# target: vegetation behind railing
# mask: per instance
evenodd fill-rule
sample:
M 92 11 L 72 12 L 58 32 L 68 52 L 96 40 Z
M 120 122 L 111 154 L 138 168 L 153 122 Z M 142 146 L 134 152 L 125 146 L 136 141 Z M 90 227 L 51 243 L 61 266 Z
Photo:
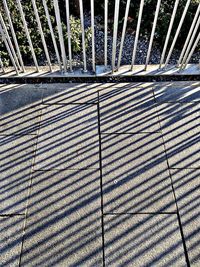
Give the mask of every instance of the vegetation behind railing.
M 20 50 L 25 65 L 33 65 L 33 60 L 30 47 L 27 41 L 27 37 L 24 31 L 24 26 L 15 0 L 6 0 L 10 12 Z M 38 30 L 37 22 L 35 18 L 33 6 L 31 0 L 21 0 L 22 5 L 36 56 L 40 65 L 46 65 L 46 59 L 40 34 Z M 71 47 L 74 61 L 79 60 L 82 53 L 82 30 L 80 18 L 79 0 L 69 2 L 70 6 Z M 168 0 L 166 1 L 161 1 L 156 29 L 154 36 L 154 44 L 163 48 L 168 28 L 174 6 L 175 0 Z M 147 40 L 150 38 L 157 0 L 146 0 L 142 15 L 142 20 L 140 30 L 140 38 L 144 38 Z M 44 9 L 43 4 L 41 0 L 35 0 L 37 7 L 51 61 L 51 63 L 57 63 L 57 59 L 50 32 L 46 15 Z M 176 43 L 176 49 L 181 50 L 186 39 L 196 12 L 199 0 L 192 0 Z M 84 31 L 85 35 L 85 44 L 89 59 L 91 62 L 91 39 L 92 35 L 90 18 L 91 6 L 91 1 L 83 0 L 84 14 L 86 18 Z M 134 35 L 135 33 L 138 21 L 138 14 L 141 1 L 137 1 L 131 1 L 127 21 L 127 27 L 126 31 Z M 97 32 L 100 28 L 104 33 L 104 13 L 105 3 L 97 0 L 94 0 L 95 28 Z M 68 35 L 66 19 L 65 0 L 59 0 L 60 13 L 64 40 L 66 52 L 68 55 Z M 169 43 L 172 43 L 174 36 L 187 1 L 188 0 L 180 0 L 169 41 Z M 58 29 L 55 17 L 55 12 L 54 5 L 52 0 L 46 0 L 55 36 L 56 42 L 59 43 Z M 112 38 L 113 34 L 114 16 L 114 10 L 116 1 L 108 1 L 108 35 Z M 124 20 L 125 9 L 127 4 L 127 0 L 121 0 L 120 4 L 118 24 L 118 35 L 121 36 Z M 4 43 L 2 39 L 0 42 L 0 56 L 5 67 L 11 64 L 10 58 Z M 1 13 L 7 25 L 9 25 L 2 0 L 0 6 Z M 104 57 L 97 54 L 98 64 L 104 64 Z M 199 45 L 196 46 L 195 52 L 199 51 Z M 58 46 L 59 54 L 61 54 L 60 46 Z

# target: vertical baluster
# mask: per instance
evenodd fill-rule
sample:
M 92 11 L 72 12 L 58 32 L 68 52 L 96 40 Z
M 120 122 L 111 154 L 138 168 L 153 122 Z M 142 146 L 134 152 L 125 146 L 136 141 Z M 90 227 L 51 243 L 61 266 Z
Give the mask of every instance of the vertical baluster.
M 35 0 L 32 0 L 32 3 L 34 12 L 38 26 L 38 28 L 42 41 L 42 42 L 44 49 L 48 64 L 50 72 L 51 71 L 52 71 L 51 61 L 50 58 L 47 46 L 44 35 L 42 28 L 41 22 L 39 16 Z
M 190 4 L 191 0 L 188 0 L 185 7 L 180 21 L 175 35 L 169 51 L 168 54 L 167 58 L 165 62 L 165 68 L 168 64 L 170 59 L 174 48 L 178 37 L 183 23 L 188 9 Z
M 0 55 L 0 68 L 1 68 L 3 73 L 5 73 L 5 71 L 4 66 Z
M 34 50 L 33 46 L 29 32 L 27 25 L 27 23 L 25 19 L 25 17 L 22 6 L 20 0 L 16 0 L 17 2 L 17 3 L 21 17 L 23 24 L 25 32 L 30 48 L 31 52 L 34 62 L 35 66 L 37 71 L 39 72 L 39 68 L 36 56 Z
M 96 71 L 95 64 L 95 34 L 94 19 L 94 0 L 91 0 L 91 22 L 92 38 L 92 67 L 94 73 Z
M 17 68 L 20 69 L 20 66 L 16 53 L 10 38 L 9 34 L 7 30 L 7 28 L 5 24 L 4 20 L 0 12 L 0 22 L 2 26 L 2 28 L 5 34 L 6 39 L 8 43 L 14 59 L 16 64 Z
M 196 24 L 198 24 L 197 19 L 198 21 L 198 17 L 200 13 L 200 4 L 199 4 L 194 18 L 191 26 L 187 37 L 183 48 L 177 64 L 177 67 L 179 67 L 179 65 L 180 65 L 185 53 L 189 43 L 191 39 L 192 34 L 196 27 Z
M 53 0 L 55 12 L 56 18 L 56 23 L 57 23 L 59 39 L 60 43 L 62 58 L 64 69 L 65 73 L 67 70 L 67 65 L 66 54 L 64 41 L 62 27 L 61 23 L 60 12 L 58 2 L 58 0 Z
M 104 15 L 104 28 L 105 26 L 104 31 L 104 64 L 106 68 L 108 63 L 107 57 L 108 59 L 108 48 L 107 50 L 108 46 L 108 0 L 105 0 Z
M 114 73 L 115 69 L 116 54 L 117 40 L 118 27 L 119 11 L 120 0 L 116 0 L 115 2 L 115 6 L 114 21 L 113 39 L 112 54 L 112 73 Z
M 137 47 L 139 36 L 140 29 L 142 16 L 144 4 L 144 0 L 141 0 L 140 4 L 139 13 L 137 25 L 135 40 L 134 44 L 133 53 L 132 57 L 131 70 L 133 70 L 133 65 L 135 64 L 135 60 L 136 56 Z
M 3 0 L 3 3 L 5 11 L 9 24 L 11 32 L 13 39 L 16 49 L 20 64 L 21 64 L 22 71 L 25 72 L 25 69 L 21 53 L 19 47 L 15 32 L 11 18 L 10 12 L 8 7 L 7 2 L 6 0 Z
M 1 68 L 3 73 L 5 73 L 5 71 L 2 60 L 1 59 L 1 55 L 0 58 L 0 68 Z
M 71 40 L 71 35 L 70 20 L 69 5 L 69 0 L 66 0 L 66 14 L 67 24 L 68 40 L 68 45 L 69 61 L 70 69 L 71 73 L 73 71 L 72 66 L 72 55 Z
M 17 67 L 12 53 L 6 38 L 6 36 L 2 27 L 1 22 L 0 25 L 0 33 L 1 35 L 7 50 L 10 58 L 15 70 L 17 75 L 19 74 L 18 68 Z
M 146 61 L 145 66 L 145 71 L 147 68 L 147 66 L 149 62 L 151 52 L 153 43 L 154 36 L 157 23 L 157 21 L 159 13 L 160 8 L 161 0 L 158 0 L 157 2 L 156 11 L 155 13 L 153 25 L 151 34 L 150 41 L 148 49 Z
M 82 48 L 83 56 L 84 72 L 87 72 L 87 68 L 86 55 L 85 38 L 85 34 L 84 19 L 83 7 L 83 3 L 82 0 L 79 0 L 80 15 L 81 23 L 82 39 Z
M 161 57 L 159 68 L 161 68 L 162 65 L 164 60 L 167 48 L 169 42 L 170 36 L 172 29 L 173 25 L 177 10 L 179 2 L 179 0 L 176 0 L 175 3 L 172 14 L 168 30 L 164 45 L 164 46 Z
M 197 37 L 196 40 L 197 41 L 195 41 L 191 50 L 187 58 L 186 59 L 185 64 L 184 62 L 184 66 L 182 63 L 181 69 L 187 68 L 186 67 L 188 64 L 197 46 L 200 40 L 200 31 Z
M 184 64 L 186 61 L 189 53 L 194 42 L 194 40 L 195 38 L 200 25 L 200 15 L 196 24 L 193 32 L 189 43 L 185 53 L 183 57 L 183 58 L 180 69 L 182 69 Z
M 118 61 L 117 70 L 119 70 L 121 64 L 121 60 L 123 48 L 125 37 L 126 30 L 128 17 L 130 5 L 130 1 L 132 0 L 127 0 L 125 15 L 124 20 L 123 26 L 122 35 L 121 41 L 119 54 Z
M 53 29 L 52 24 L 49 13 L 48 8 L 46 2 L 46 0 L 42 0 L 45 12 L 45 14 L 47 18 L 48 25 L 49 27 L 52 40 L 54 48 L 58 62 L 60 69 L 61 70 L 62 70 L 62 66 L 60 57 L 56 41 Z

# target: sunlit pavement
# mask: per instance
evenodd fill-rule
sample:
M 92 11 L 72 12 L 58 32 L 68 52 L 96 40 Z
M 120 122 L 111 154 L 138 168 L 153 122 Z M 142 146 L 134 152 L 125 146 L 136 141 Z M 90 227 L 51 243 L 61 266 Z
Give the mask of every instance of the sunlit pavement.
M 199 82 L 169 82 L 163 83 L 50 84 L 27 85 L 23 84 L 0 85 L 0 243 L 0 266 L 155 266 L 200 266 L 200 86 Z

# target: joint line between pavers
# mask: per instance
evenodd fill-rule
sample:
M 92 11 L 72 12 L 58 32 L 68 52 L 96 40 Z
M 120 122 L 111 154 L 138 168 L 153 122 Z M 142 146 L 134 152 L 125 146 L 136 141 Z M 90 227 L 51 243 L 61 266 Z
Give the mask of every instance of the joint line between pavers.
M 100 117 L 100 113 L 99 96 L 99 91 L 98 94 L 98 101 L 97 105 L 98 117 L 98 125 L 99 143 L 99 157 L 100 175 L 100 182 L 101 200 L 101 209 L 102 217 L 101 215 L 102 229 L 102 244 L 103 262 L 103 266 L 105 267 L 105 241 L 104 237 L 105 233 L 104 228 L 104 220 L 103 216 L 104 216 L 103 197 L 103 188 L 102 165 L 102 153 L 101 136 L 101 132 Z
M 47 106 L 57 105 L 60 106 L 75 105 L 83 105 L 94 106 L 98 104 L 97 102 L 72 102 L 74 101 L 66 103 L 58 102 L 43 102 L 42 105 Z
M 27 201 L 26 205 L 25 216 L 23 228 L 23 233 L 21 246 L 20 253 L 19 263 L 19 267 L 21 266 L 21 262 L 22 258 L 23 250 L 25 235 L 26 227 L 27 223 L 28 211 L 28 206 L 30 198 L 31 192 L 32 183 L 32 179 L 34 171 L 34 167 L 36 155 L 38 142 L 38 135 L 40 128 L 41 124 L 42 110 L 39 115 L 39 126 L 37 130 L 36 139 L 34 146 L 33 154 L 33 158 L 31 166 L 30 176 L 30 180 L 28 192 Z M 42 101 L 40 104 L 41 107 L 42 103 Z
M 177 215 L 177 212 L 110 212 L 102 214 L 105 216 L 110 215 L 108 216 L 112 215 L 114 216 L 127 215 L 167 215 L 165 214 L 170 215 Z
M 142 134 L 156 134 L 156 133 L 160 134 L 162 132 L 160 131 L 153 131 L 149 132 L 145 131 L 128 132 L 116 132 L 118 131 L 114 132 L 111 132 L 101 131 L 101 134 L 105 134 L 110 135 L 114 134 L 121 135 L 127 135 L 125 134 L 129 135 Z
M 188 267 L 190 267 L 190 263 L 188 253 L 185 239 L 184 235 L 183 228 L 181 221 L 180 214 L 178 206 L 178 202 L 177 201 L 175 189 L 173 183 L 173 182 L 170 171 L 170 167 L 167 155 L 167 151 L 163 135 L 162 131 L 160 117 L 158 113 L 158 122 L 160 126 L 161 133 L 161 137 L 163 142 L 165 156 L 168 170 L 169 174 L 169 175 L 171 182 L 172 191 L 174 196 L 175 202 L 177 213 L 177 218 L 179 226 L 181 236 L 182 240 L 182 242 L 184 250 L 186 263 Z M 155 98 L 155 95 L 154 96 Z
M 26 213 L 18 213 L 20 214 L 16 213 L 11 213 L 13 214 L 0 214 L 0 217 L 18 217 L 16 216 L 21 217 L 23 216 L 24 218 L 25 214 Z

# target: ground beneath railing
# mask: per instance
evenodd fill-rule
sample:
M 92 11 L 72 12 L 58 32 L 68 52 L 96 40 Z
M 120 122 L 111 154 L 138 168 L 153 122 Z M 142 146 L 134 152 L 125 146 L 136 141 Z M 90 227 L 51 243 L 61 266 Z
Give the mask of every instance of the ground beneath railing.
M 86 84 L 80 83 L 66 84 L 20 84 L 0 85 L 0 144 L 1 148 L 0 159 L 1 176 L 0 181 L 0 266 L 153 266 L 200 266 L 200 260 L 200 142 L 200 82 L 166 82 L 164 83 L 94 83 Z
M 132 71 L 130 65 L 124 65 L 119 68 L 119 70 L 112 73 L 111 66 L 106 67 L 103 65 L 96 65 L 96 73 L 91 71 L 83 72 L 82 68 L 73 70 L 73 72 L 68 71 L 66 72 L 62 71 L 61 72 L 58 65 L 52 66 L 52 72 L 50 72 L 48 66 L 39 66 L 39 72 L 36 72 L 36 68 L 34 66 L 30 67 L 29 66 L 25 67 L 26 71 L 25 73 L 20 72 L 17 76 L 15 70 L 11 67 L 5 68 L 5 72 L 0 72 L 0 83 L 38 83 L 67 82 L 95 82 L 93 81 L 99 82 L 98 80 L 102 79 L 100 82 L 110 82 L 112 79 L 115 80 L 123 79 L 123 81 L 128 82 L 132 81 L 136 82 L 141 81 L 145 82 L 156 81 L 163 81 L 200 80 L 200 68 L 199 64 L 188 64 L 185 69 L 181 70 L 175 65 L 170 65 L 164 68 L 164 64 L 161 69 L 158 65 L 148 65 L 147 70 L 145 70 L 145 65 L 134 65 Z

